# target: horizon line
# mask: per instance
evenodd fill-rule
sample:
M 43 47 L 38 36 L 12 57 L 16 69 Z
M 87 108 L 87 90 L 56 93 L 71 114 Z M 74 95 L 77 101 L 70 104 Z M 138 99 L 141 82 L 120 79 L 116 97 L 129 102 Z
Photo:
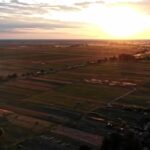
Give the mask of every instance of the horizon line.
M 24 40 L 70 40 L 70 41 L 75 40 L 97 40 L 101 41 L 99 40 L 104 41 L 110 41 L 108 40 L 115 41 L 120 41 L 118 40 L 123 41 L 136 41 L 134 40 L 139 41 L 146 40 L 150 40 L 150 39 L 78 39 L 80 38 L 72 39 L 53 39 L 49 38 L 49 39 L 48 38 L 42 39 L 33 38 L 29 39 L 23 39 L 15 38 L 17 39 L 13 38 L 11 39 L 3 38 L 5 39 L 0 39 L 0 41 L 7 40 L 13 40 L 11 41 L 16 40 L 21 40 L 19 41 Z

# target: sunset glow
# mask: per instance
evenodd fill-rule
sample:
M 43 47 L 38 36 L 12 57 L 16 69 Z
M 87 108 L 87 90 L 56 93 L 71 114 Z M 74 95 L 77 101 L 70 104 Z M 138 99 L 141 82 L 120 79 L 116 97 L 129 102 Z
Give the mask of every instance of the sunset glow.
M 92 0 L 62 0 L 61 2 L 58 0 L 54 0 L 50 1 L 46 0 L 27 1 L 23 0 L 0 0 L 0 10 L 1 8 L 0 17 L 0 38 L 37 38 L 50 39 L 54 38 L 57 39 L 61 38 L 72 39 L 80 38 L 89 39 L 98 39 L 114 39 L 119 38 L 124 39 L 145 39 L 150 38 L 150 11 L 149 7 L 150 3 L 148 0 Z
M 120 6 L 121 7 L 117 7 L 105 8 L 103 12 L 101 12 L 99 13 L 104 15 L 98 18 L 102 18 L 98 20 L 95 20 L 95 22 L 99 27 L 100 28 L 105 32 L 115 37 L 128 37 L 135 34 L 139 33 L 147 29 L 150 25 L 150 21 L 148 17 L 143 15 L 139 12 L 132 8 L 128 7 Z M 94 8 L 93 9 L 94 11 Z

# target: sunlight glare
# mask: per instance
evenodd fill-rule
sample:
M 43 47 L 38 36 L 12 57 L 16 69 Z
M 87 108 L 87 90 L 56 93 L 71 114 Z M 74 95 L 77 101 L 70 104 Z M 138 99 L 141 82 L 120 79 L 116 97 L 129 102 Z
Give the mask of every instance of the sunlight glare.
M 95 6 L 89 11 L 93 11 L 95 16 L 93 20 L 92 18 L 92 22 L 98 25 L 100 29 L 101 29 L 108 34 L 113 36 L 116 37 L 128 37 L 140 32 L 144 31 L 146 29 L 150 26 L 150 22 L 149 18 L 136 10 L 136 9 L 125 6 L 118 6 L 106 7 L 100 10 Z

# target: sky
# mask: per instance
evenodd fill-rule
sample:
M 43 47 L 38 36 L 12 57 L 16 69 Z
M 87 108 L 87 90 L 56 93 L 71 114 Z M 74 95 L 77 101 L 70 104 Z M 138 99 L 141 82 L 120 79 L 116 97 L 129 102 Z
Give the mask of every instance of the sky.
M 150 39 L 150 0 L 0 0 L 0 39 Z

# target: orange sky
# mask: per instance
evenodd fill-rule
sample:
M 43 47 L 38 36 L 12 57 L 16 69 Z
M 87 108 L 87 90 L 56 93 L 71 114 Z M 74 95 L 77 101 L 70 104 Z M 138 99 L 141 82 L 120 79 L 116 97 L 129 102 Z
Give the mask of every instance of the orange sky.
M 17 39 L 15 38 L 24 39 L 150 39 L 150 0 L 60 0 L 29 0 L 31 1 L 23 0 L 0 0 L 0 39 Z

